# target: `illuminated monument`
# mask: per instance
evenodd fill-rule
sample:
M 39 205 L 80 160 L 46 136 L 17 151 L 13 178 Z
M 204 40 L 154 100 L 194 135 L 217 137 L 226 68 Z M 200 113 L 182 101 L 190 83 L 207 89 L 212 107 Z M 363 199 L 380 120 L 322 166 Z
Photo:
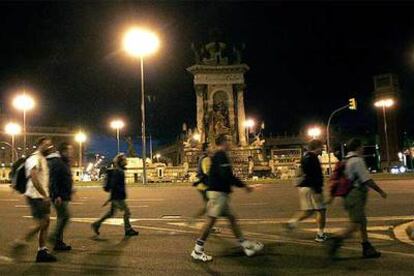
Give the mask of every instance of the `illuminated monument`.
M 194 76 L 194 86 L 196 94 L 197 114 L 197 125 L 196 129 L 201 136 L 201 142 L 208 141 L 213 144 L 216 137 L 221 134 L 226 134 L 233 138 L 233 145 L 243 146 L 247 145 L 245 130 L 244 126 L 245 116 L 244 101 L 245 85 L 244 74 L 250 69 L 247 65 L 241 62 L 241 54 L 242 46 L 234 46 L 230 49 L 225 43 L 221 42 L 213 36 L 213 40 L 206 44 L 197 47 L 193 45 L 193 50 L 195 54 L 196 64 L 186 69 Z
M 197 144 L 191 142 L 191 136 L 185 145 L 186 158 L 192 167 L 198 155 L 194 151 L 201 143 L 208 142 L 214 147 L 215 138 L 223 134 L 227 135 L 231 138 L 233 151 L 231 153 L 235 169 L 242 175 L 247 170 L 248 156 L 252 156 L 256 161 L 263 161 L 262 150 L 263 141 L 256 137 L 254 142 L 249 145 L 249 140 L 245 125 L 246 115 L 245 117 L 244 95 L 246 87 L 244 75 L 249 69 L 248 65 L 242 62 L 242 51 L 244 48 L 244 44 L 235 44 L 230 46 L 223 42 L 219 37 L 218 32 L 212 32 L 210 35 L 210 42 L 199 45 L 192 44 L 192 49 L 195 55 L 195 64 L 187 69 L 194 77 L 193 81 L 196 95 L 196 111 L 197 109 L 196 127 L 192 133 L 196 133 L 199 138 Z

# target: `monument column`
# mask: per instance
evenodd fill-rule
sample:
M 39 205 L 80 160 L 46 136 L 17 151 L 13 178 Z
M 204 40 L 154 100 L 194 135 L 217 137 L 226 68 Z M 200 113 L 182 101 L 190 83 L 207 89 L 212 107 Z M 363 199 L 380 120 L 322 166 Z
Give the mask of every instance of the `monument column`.
M 204 117 L 205 115 L 204 112 L 204 95 L 205 85 L 195 85 L 196 96 L 197 112 L 197 129 L 199 133 L 201 136 L 201 142 L 205 142 Z
M 244 99 L 244 93 L 245 85 L 236 85 L 237 101 L 237 113 L 238 119 L 237 117 L 238 124 L 238 128 L 239 142 L 241 146 L 247 146 L 246 137 L 244 124 L 245 120 L 245 116 Z

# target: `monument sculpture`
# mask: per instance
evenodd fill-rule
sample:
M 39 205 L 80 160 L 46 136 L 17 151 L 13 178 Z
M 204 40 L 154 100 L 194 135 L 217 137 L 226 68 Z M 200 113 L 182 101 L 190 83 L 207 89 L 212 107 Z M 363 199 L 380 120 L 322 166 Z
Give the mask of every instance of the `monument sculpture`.
M 243 62 L 242 55 L 245 45 L 240 43 L 229 45 L 221 39 L 217 31 L 210 32 L 210 39 L 207 43 L 201 44 L 192 43 L 191 47 L 194 53 L 194 58 L 195 64 L 186 69 L 194 76 L 193 80 L 196 97 L 196 109 L 197 113 L 196 124 L 196 128 L 192 132 L 198 134 L 198 146 L 191 142 L 191 138 L 183 143 L 186 157 L 191 167 L 196 164 L 196 159 L 199 155 L 197 151 L 202 143 L 207 142 L 214 148 L 215 138 L 223 134 L 228 135 L 231 139 L 233 149 L 231 153 L 235 170 L 247 171 L 248 157 L 251 156 L 256 160 L 263 160 L 262 151 L 264 141 L 255 139 L 253 143 L 249 145 L 245 127 L 245 115 L 244 96 L 246 88 L 244 75 L 249 70 L 249 66 Z

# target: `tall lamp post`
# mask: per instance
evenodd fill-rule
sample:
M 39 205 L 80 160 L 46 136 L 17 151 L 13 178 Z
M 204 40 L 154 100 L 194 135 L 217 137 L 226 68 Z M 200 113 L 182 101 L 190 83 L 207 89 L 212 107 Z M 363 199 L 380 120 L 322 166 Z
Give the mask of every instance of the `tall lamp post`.
M 85 141 L 86 141 L 87 137 L 85 133 L 81 131 L 79 131 L 75 136 L 75 141 L 79 143 L 79 164 L 78 162 L 79 168 L 79 176 L 82 177 L 82 165 L 83 161 L 82 146 Z
M 11 162 L 13 163 L 15 160 L 16 155 L 15 154 L 16 149 L 15 148 L 15 136 L 20 134 L 21 132 L 21 127 L 20 125 L 16 123 L 11 122 L 7 124 L 6 123 L 5 130 L 6 134 L 10 135 L 11 137 Z
M 125 35 L 123 42 L 124 50 L 130 55 L 140 60 L 141 94 L 141 116 L 142 120 L 141 124 L 142 132 L 142 146 L 143 168 L 143 185 L 147 184 L 146 159 L 146 136 L 145 113 L 145 102 L 144 79 L 144 57 L 149 55 L 155 53 L 159 47 L 159 40 L 156 34 L 150 31 L 134 27 L 128 31 Z
M 120 151 L 120 129 L 122 129 L 125 125 L 123 121 L 121 120 L 113 120 L 110 125 L 112 129 L 114 129 L 116 130 L 117 146 L 117 152 L 119 155 Z
M 390 168 L 390 159 L 389 146 L 388 133 L 387 118 L 386 113 L 386 109 L 392 107 L 394 104 L 394 100 L 390 98 L 386 98 L 388 99 L 382 99 L 378 100 L 374 103 L 375 107 L 380 108 L 382 109 L 384 125 L 384 129 L 385 141 L 386 148 L 387 166 L 387 172 Z
M 23 155 L 26 156 L 27 140 L 26 115 L 27 111 L 29 111 L 34 108 L 35 104 L 35 103 L 34 99 L 30 96 L 23 92 L 23 94 L 16 96 L 13 100 L 13 106 L 17 109 L 23 112 L 23 138 L 24 140 Z
M 330 115 L 328 121 L 326 131 L 327 143 L 328 163 L 329 169 L 329 173 L 330 175 L 332 171 L 331 156 L 330 151 L 331 147 L 330 142 L 330 128 L 331 122 L 334 116 L 335 115 L 340 112 L 347 109 L 353 110 L 357 110 L 357 102 L 355 98 L 350 98 L 348 104 L 334 110 Z

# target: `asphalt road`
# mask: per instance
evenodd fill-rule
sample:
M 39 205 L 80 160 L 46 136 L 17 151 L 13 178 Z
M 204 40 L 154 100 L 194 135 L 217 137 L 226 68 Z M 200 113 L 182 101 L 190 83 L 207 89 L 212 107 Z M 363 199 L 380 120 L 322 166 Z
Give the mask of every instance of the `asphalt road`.
M 129 205 L 132 212 L 132 223 L 140 232 L 140 236 L 124 240 L 121 215 L 102 226 L 100 238 L 93 237 L 89 224 L 102 214 L 105 208 L 100 207 L 108 195 L 99 188 L 80 187 L 71 208 L 73 220 L 67 231 L 66 241 L 74 247 L 71 252 L 56 254 L 60 262 L 52 264 L 37 264 L 33 261 L 37 246 L 34 240 L 19 259 L 10 259 L 10 244 L 12 240 L 21 235 L 32 222 L 29 216 L 29 211 L 22 196 L 14 193 L 7 186 L 0 186 L 0 275 L 100 275 L 104 274 L 137 275 L 219 275 L 223 274 L 242 275 L 268 275 L 307 274 L 330 275 L 335 274 L 372 275 L 412 275 L 414 271 L 414 244 L 406 239 L 403 229 L 405 223 L 409 222 L 413 214 L 414 180 L 400 180 L 379 182 L 389 194 L 389 198 L 384 200 L 371 191 L 369 205 L 369 233 L 373 244 L 383 252 L 383 258 L 376 260 L 365 260 L 360 258 L 360 245 L 357 237 L 347 242 L 345 247 L 341 252 L 342 260 L 332 262 L 326 257 L 325 247 L 313 241 L 316 226 L 313 221 L 304 222 L 297 231 L 289 235 L 282 230 L 281 224 L 286 221 L 298 207 L 297 193 L 293 185 L 279 184 L 257 185 L 254 193 L 248 194 L 243 191 L 236 191 L 232 197 L 232 206 L 240 219 L 241 224 L 247 238 L 260 241 L 265 244 L 265 249 L 260 255 L 249 258 L 243 255 L 224 220 L 219 222 L 222 232 L 211 237 L 206 244 L 206 251 L 214 256 L 213 262 L 206 264 L 195 262 L 189 256 L 202 223 L 202 219 L 191 227 L 186 224 L 187 219 L 201 207 L 202 202 L 196 191 L 191 187 L 163 187 L 129 188 Z M 344 226 L 347 220 L 339 199 L 329 210 L 328 232 L 333 232 Z

